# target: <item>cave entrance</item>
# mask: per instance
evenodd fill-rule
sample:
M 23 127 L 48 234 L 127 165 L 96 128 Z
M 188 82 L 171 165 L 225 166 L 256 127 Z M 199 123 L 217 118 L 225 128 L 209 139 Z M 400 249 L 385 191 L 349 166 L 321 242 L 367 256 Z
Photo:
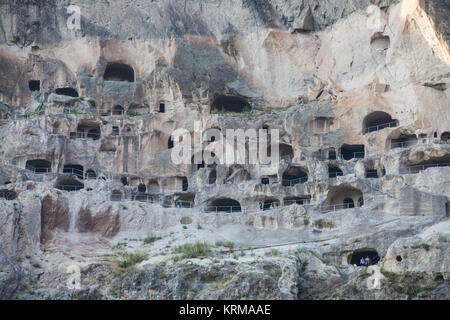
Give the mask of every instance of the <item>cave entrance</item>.
M 239 212 L 241 211 L 241 207 L 239 202 L 235 200 L 228 198 L 222 198 L 220 199 L 216 199 L 211 201 L 208 205 L 208 212 Z
M 30 80 L 29 83 L 29 87 L 30 91 L 40 91 L 40 80 Z
M 31 160 L 27 160 L 25 167 L 26 169 L 38 174 L 47 173 L 51 172 L 51 165 L 50 161 L 45 160 L 41 159 L 35 159 Z
M 66 174 L 70 174 L 75 176 L 79 178 L 79 179 L 83 179 L 84 177 L 84 170 L 83 166 L 75 164 L 65 164 L 63 168 L 63 173 Z
M 122 198 L 122 192 L 119 190 L 113 190 L 111 194 L 110 199 L 112 201 L 120 201 Z
M 159 105 L 159 113 L 165 113 L 165 103 L 160 102 Z
M 211 171 L 209 175 L 208 182 L 210 184 L 214 184 L 216 181 L 216 171 L 215 169 Z
M 192 208 L 194 207 L 195 193 L 187 193 L 185 194 L 177 195 L 174 200 L 174 203 L 176 207 L 181 208 Z
M 94 140 L 98 140 L 101 136 L 101 133 L 100 126 L 98 123 L 91 121 L 86 121 L 82 120 L 78 123 L 77 128 L 76 137 L 85 138 L 89 138 Z
M 187 191 L 189 186 L 188 179 L 185 177 L 183 177 L 182 180 L 182 191 Z
M 366 116 L 364 120 L 363 121 L 363 134 L 376 131 L 381 130 L 388 127 L 397 127 L 398 125 L 398 121 L 393 119 L 392 119 L 391 115 L 385 112 L 379 111 L 375 111 Z
M 113 107 L 112 111 L 112 115 L 118 116 L 122 116 L 124 113 L 124 108 L 122 106 L 118 105 L 117 105 Z
M 354 202 L 352 198 L 344 198 L 343 202 L 344 208 L 353 208 L 355 207 Z
M 416 135 L 401 135 L 399 138 L 395 139 L 391 139 L 390 144 L 391 149 L 398 148 L 407 148 L 409 147 L 417 144 L 417 139 Z
M 2 189 L 1 191 L 0 189 L 0 198 L 3 198 L 7 200 L 12 200 L 16 199 L 17 195 L 15 191 L 10 190 L 6 189 Z
M 280 205 L 280 201 L 277 199 L 273 198 L 271 199 L 266 199 L 263 204 L 263 209 L 264 211 L 269 210 L 273 210 L 279 207 Z
M 311 199 L 311 196 L 303 196 L 301 197 L 288 197 L 284 198 L 283 202 L 284 206 L 287 206 L 292 204 L 305 205 L 309 204 Z
M 285 161 L 289 163 L 294 157 L 293 149 L 291 145 L 285 144 L 281 143 L 283 144 L 279 144 L 279 151 L 280 159 Z M 269 154 L 268 155 L 269 157 Z
M 432 167 L 445 167 L 450 166 L 450 155 L 447 155 L 442 157 L 436 158 L 421 162 L 418 164 L 406 166 L 405 168 L 401 168 L 400 173 L 410 173 L 414 174 Z
M 329 166 L 328 168 L 329 178 L 336 178 L 338 176 L 343 176 L 343 172 L 342 171 L 339 167 L 333 166 Z
M 450 132 L 445 132 L 441 134 L 441 141 L 444 143 L 448 143 L 448 142 L 450 139 Z
M 235 113 L 248 112 L 252 109 L 249 104 L 246 100 L 242 98 L 237 96 L 220 95 L 214 99 L 211 110 L 217 112 L 233 112 Z
M 378 171 L 375 169 L 370 169 L 366 170 L 366 178 L 378 178 Z
M 344 160 L 349 160 L 355 158 L 364 158 L 365 153 L 364 152 L 364 145 L 353 145 L 344 144 L 341 148 L 341 155 Z
M 348 256 L 348 263 L 352 265 L 360 266 L 364 266 L 364 264 L 361 264 L 361 259 L 366 259 L 368 256 L 369 260 L 369 265 L 374 265 L 378 263 L 380 259 L 379 255 L 375 249 L 358 249 Z
M 142 183 L 138 185 L 138 192 L 143 193 L 145 193 L 147 188 L 145 184 Z
M 73 97 L 77 97 L 79 96 L 77 91 L 73 88 L 69 87 L 64 87 L 66 88 L 57 88 L 55 91 L 56 94 L 61 95 Z
M 330 149 L 328 153 L 328 160 L 336 160 L 336 151 L 334 149 Z
M 283 174 L 282 179 L 282 185 L 285 186 L 292 186 L 297 184 L 306 182 L 308 179 L 308 175 L 304 169 L 300 167 L 293 167 L 291 166 L 286 169 Z
M 66 191 L 77 191 L 84 188 L 84 184 L 72 177 L 61 177 L 63 178 L 59 178 L 55 184 L 55 188 Z
M 91 170 L 87 170 L 86 175 L 86 179 L 96 179 L 97 177 L 97 176 L 94 170 L 90 169 Z
M 111 62 L 107 64 L 104 74 L 104 78 L 103 76 L 104 81 L 119 81 L 134 82 L 134 77 L 135 77 L 133 68 L 130 66 L 126 64 L 114 62 Z

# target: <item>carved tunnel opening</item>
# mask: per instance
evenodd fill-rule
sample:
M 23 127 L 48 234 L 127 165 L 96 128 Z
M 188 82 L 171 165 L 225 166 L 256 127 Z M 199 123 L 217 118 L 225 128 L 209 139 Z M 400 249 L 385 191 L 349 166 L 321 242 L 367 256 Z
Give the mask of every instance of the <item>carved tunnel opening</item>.
M 343 172 L 342 171 L 339 167 L 333 166 L 329 166 L 328 168 L 329 178 L 334 178 L 338 176 L 343 176 Z
M 249 112 L 251 109 L 250 104 L 244 99 L 240 97 L 236 96 L 220 95 L 214 99 L 211 110 L 217 112 L 236 112 L 234 113 Z
M 123 106 L 117 105 L 113 107 L 112 111 L 112 115 L 119 116 L 123 115 L 124 113 L 124 108 L 122 107 Z
M 374 265 L 378 263 L 380 259 L 379 255 L 375 249 L 359 249 L 357 250 L 356 250 L 348 256 L 348 263 L 352 265 L 360 266 L 364 266 L 366 262 L 362 263 L 361 259 L 366 260 L 364 259 L 368 258 L 368 265 Z
M 207 210 L 209 212 L 239 212 L 241 211 L 241 207 L 239 202 L 235 200 L 228 198 L 222 198 L 220 199 L 216 199 L 209 202 Z
M 349 160 L 355 158 L 364 158 L 365 153 L 364 150 L 364 145 L 353 145 L 344 144 L 341 148 L 341 155 L 344 160 Z
M 450 132 L 445 132 L 441 134 L 441 141 L 444 143 L 448 143 L 448 142 L 450 139 Z
M 104 74 L 104 78 L 103 76 L 104 81 L 119 81 L 134 82 L 134 78 L 135 76 L 134 71 L 132 67 L 126 64 L 113 62 L 111 62 L 107 64 Z
M 274 198 L 269 198 L 271 199 L 266 199 L 263 204 L 263 209 L 264 211 L 269 210 L 273 210 L 281 205 L 279 200 Z
M 216 171 L 214 168 L 210 173 L 208 179 L 208 184 L 214 184 L 216 181 Z
M 182 180 L 182 191 L 187 191 L 189 186 L 188 180 L 187 177 L 183 177 Z
M 29 83 L 29 87 L 30 91 L 40 91 L 40 80 L 30 80 Z
M 89 138 L 94 140 L 98 140 L 101 136 L 101 133 L 100 126 L 98 123 L 91 121 L 80 121 L 77 126 L 77 129 L 76 136 L 82 138 Z
M 304 205 L 309 204 L 311 199 L 311 196 L 307 195 L 299 197 L 288 197 L 284 198 L 283 202 L 285 206 L 293 204 Z
M 308 179 L 308 175 L 305 169 L 304 169 L 300 167 L 288 167 L 284 172 L 282 178 L 282 185 L 285 186 L 292 186 L 297 184 L 306 182 Z
M 8 200 L 12 200 L 16 199 L 17 195 L 15 191 L 14 190 L 2 189 L 0 191 L 0 198 L 2 198 Z
M 411 135 L 403 134 L 398 137 L 399 138 L 393 139 L 391 139 L 389 144 L 391 149 L 400 148 L 407 148 L 409 147 L 417 144 L 417 136 L 415 135 Z
M 361 190 L 345 183 L 344 185 L 335 186 L 331 187 L 329 192 L 325 201 L 326 206 L 324 206 L 322 211 L 333 211 L 350 208 L 359 207 L 363 205 L 363 194 Z
M 64 87 L 66 88 L 57 88 L 55 91 L 56 94 L 61 95 L 73 97 L 77 97 L 79 96 L 77 91 L 73 88 L 69 87 Z
M 86 173 L 86 179 L 96 179 L 97 177 L 97 175 L 94 170 L 90 169 L 91 170 L 87 170 Z
M 79 179 L 83 179 L 84 177 L 84 169 L 82 165 L 74 164 L 65 164 L 63 168 L 63 173 L 66 174 L 70 174 L 75 176 L 79 178 Z
M 363 134 L 376 131 L 381 130 L 388 127 L 394 127 L 398 126 L 398 121 L 394 119 L 392 119 L 391 115 L 385 112 L 380 111 L 376 111 L 369 114 L 364 118 L 363 123 Z
M 80 182 L 76 179 L 73 177 L 62 177 L 58 179 L 57 180 L 55 184 L 55 188 L 65 191 L 77 191 L 84 188 L 84 184 Z
M 38 174 L 51 172 L 51 165 L 50 161 L 45 160 L 41 159 L 34 159 L 32 160 L 28 160 L 26 163 L 25 167 L 26 169 Z
M 390 46 L 390 37 L 377 32 L 371 38 L 370 44 L 373 49 L 381 51 L 384 50 L 388 49 Z

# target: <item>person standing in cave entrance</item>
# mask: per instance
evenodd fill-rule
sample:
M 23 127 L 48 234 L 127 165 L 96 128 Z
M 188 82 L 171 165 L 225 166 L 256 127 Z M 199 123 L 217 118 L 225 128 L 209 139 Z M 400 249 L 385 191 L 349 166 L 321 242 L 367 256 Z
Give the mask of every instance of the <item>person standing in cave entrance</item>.
M 260 211 L 263 211 L 263 206 L 262 202 L 259 202 L 259 205 Z
M 365 265 L 368 266 L 370 265 L 370 260 L 368 256 L 365 258 Z
M 365 265 L 365 260 L 362 256 L 360 260 L 360 265 L 363 266 Z

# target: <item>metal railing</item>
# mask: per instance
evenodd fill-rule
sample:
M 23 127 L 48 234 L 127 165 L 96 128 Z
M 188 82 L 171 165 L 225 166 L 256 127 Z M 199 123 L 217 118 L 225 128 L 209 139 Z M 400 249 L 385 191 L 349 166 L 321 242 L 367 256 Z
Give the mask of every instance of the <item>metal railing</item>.
M 366 172 L 366 178 L 378 178 L 378 172 L 376 171 L 370 171 Z
M 366 133 L 378 131 L 385 128 L 392 127 L 397 127 L 398 125 L 398 120 L 394 120 L 396 121 L 389 122 L 387 123 L 374 126 L 371 126 L 363 129 L 363 134 L 367 134 Z
M 296 199 L 290 200 L 283 200 L 283 203 L 282 207 L 287 206 L 294 204 L 303 205 L 309 205 L 310 203 L 310 199 L 304 198 L 306 199 L 302 199 L 294 200 Z
M 343 154 L 341 155 L 341 159 L 344 160 L 350 160 L 356 158 L 364 158 L 365 156 L 365 152 L 352 152 L 353 156 L 349 159 L 345 159 Z
M 210 212 L 231 212 L 229 213 L 236 212 L 241 212 L 241 206 L 208 206 L 207 211 Z
M 75 131 L 74 133 L 73 131 L 69 133 L 69 135 L 70 139 L 74 139 L 78 138 L 85 139 L 92 139 L 96 140 L 100 138 L 102 134 L 98 133 L 94 133 Z
M 363 201 L 361 202 L 357 202 L 356 204 L 352 203 L 339 204 L 333 205 L 320 205 L 320 212 L 323 213 L 328 212 L 341 210 L 346 209 L 357 208 L 363 206 L 364 202 Z
M 338 176 L 343 176 L 343 172 L 329 172 L 329 178 L 336 178 Z
M 417 144 L 417 141 L 413 140 L 415 141 L 408 141 L 392 142 L 391 140 L 390 147 L 391 149 L 398 148 L 407 148 L 409 147 Z
M 26 169 L 33 172 L 33 173 L 38 174 L 51 173 L 51 168 L 43 167 L 28 167 L 27 165 Z
M 174 206 L 177 208 L 192 208 L 194 207 L 194 203 L 191 201 L 179 200 L 175 202 Z
M 292 186 L 297 184 L 304 183 L 308 181 L 308 177 L 306 176 L 307 177 L 302 177 L 294 179 L 287 180 L 289 179 L 283 179 L 282 181 L 282 185 L 285 186 Z
M 81 179 L 85 178 L 84 177 L 84 171 L 82 170 L 77 169 L 73 168 L 64 168 L 62 174 L 64 175 L 68 174 L 70 175 L 74 175 Z
M 437 163 L 433 164 L 415 165 L 412 166 L 404 167 L 403 167 L 399 169 L 399 173 L 407 174 L 411 174 L 418 173 L 428 168 L 435 167 L 443 167 L 450 166 L 450 163 Z
M 76 191 L 80 190 L 84 188 L 84 185 L 57 185 L 54 187 L 60 190 L 67 191 Z

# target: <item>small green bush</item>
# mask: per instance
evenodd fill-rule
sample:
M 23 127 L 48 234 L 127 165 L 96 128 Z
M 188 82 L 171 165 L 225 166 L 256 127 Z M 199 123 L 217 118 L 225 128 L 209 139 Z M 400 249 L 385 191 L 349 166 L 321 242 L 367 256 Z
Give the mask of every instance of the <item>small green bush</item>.
M 155 235 L 151 235 L 151 234 L 147 236 L 143 239 L 143 243 L 145 244 L 149 244 L 154 242 L 158 239 L 157 238 Z
M 147 257 L 148 257 L 146 253 L 139 252 L 136 252 L 132 253 L 123 253 L 122 255 L 122 259 L 119 263 L 120 268 L 127 268 L 135 265 L 147 259 Z
M 194 243 L 188 243 L 178 247 L 175 250 L 176 253 L 181 253 L 184 259 L 185 258 L 193 258 L 204 257 L 209 256 L 211 252 L 210 247 L 211 249 L 211 245 L 206 242 L 198 241 Z

